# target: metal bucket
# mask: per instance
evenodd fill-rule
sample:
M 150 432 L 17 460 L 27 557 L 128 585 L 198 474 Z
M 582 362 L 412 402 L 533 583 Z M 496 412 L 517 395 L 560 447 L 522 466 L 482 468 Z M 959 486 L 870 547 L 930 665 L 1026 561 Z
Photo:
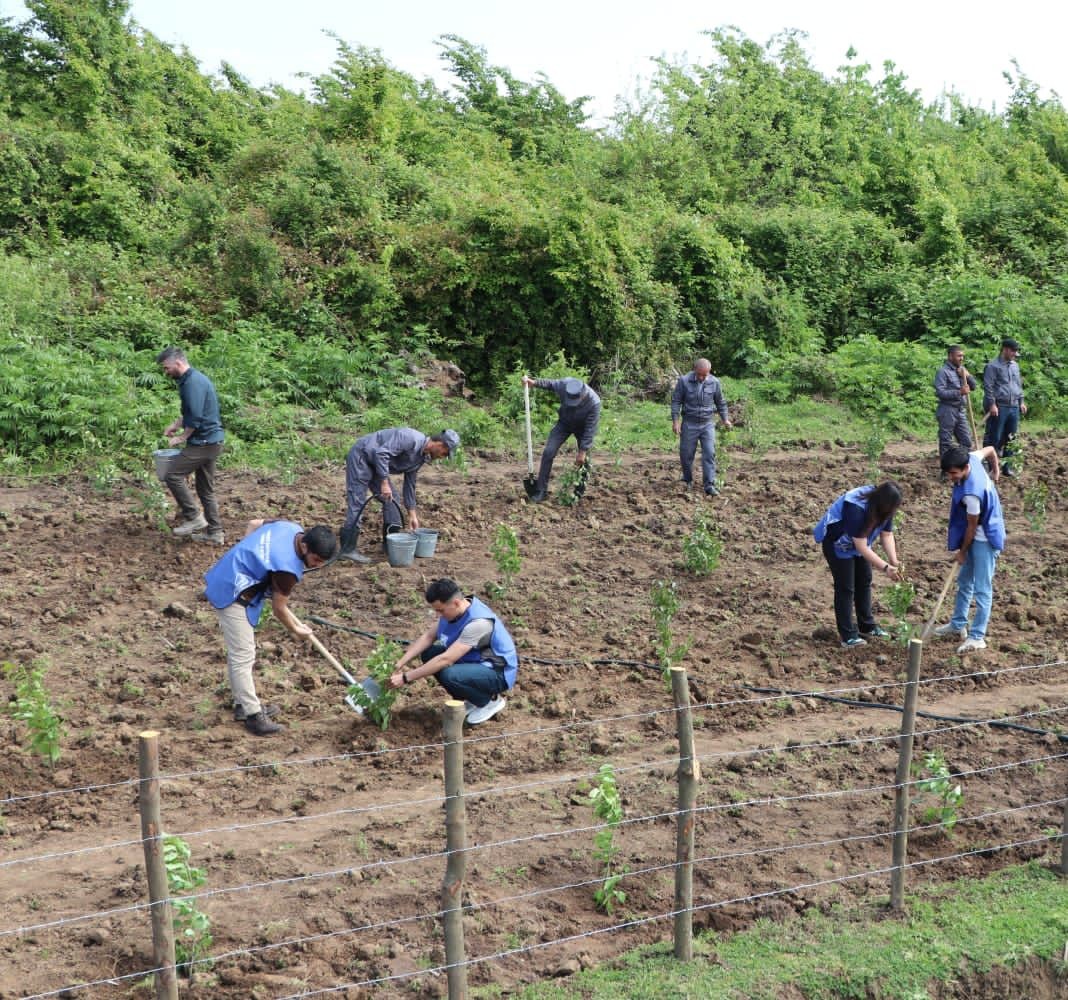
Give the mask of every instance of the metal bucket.
M 414 560 L 418 538 L 414 532 L 394 532 L 386 536 L 386 545 L 388 562 L 391 566 L 400 567 L 411 565 Z
M 417 528 L 414 533 L 417 538 L 417 542 L 415 552 L 416 557 L 424 558 L 434 556 L 439 535 L 438 530 L 422 528 Z
M 165 480 L 169 472 L 173 460 L 181 454 L 181 450 L 176 448 L 157 449 L 152 453 L 157 477 L 161 482 Z

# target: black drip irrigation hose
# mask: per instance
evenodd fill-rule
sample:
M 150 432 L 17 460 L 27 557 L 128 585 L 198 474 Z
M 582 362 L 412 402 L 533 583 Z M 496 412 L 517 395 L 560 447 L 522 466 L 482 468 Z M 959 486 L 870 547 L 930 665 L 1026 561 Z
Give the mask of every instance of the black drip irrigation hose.
M 904 711 L 902 706 L 890 704 L 850 699 L 812 691 L 798 691 L 776 688 L 767 688 L 744 685 L 743 689 L 757 693 L 799 697 L 814 698 L 853 707 L 894 711 L 900 713 Z M 994 727 L 1016 730 L 1039 736 L 1055 736 L 1059 741 L 1068 743 L 1068 735 L 1054 732 L 1007 721 L 993 720 L 980 720 L 964 717 L 937 714 L 918 709 L 915 714 L 920 717 L 940 721 L 988 725 Z

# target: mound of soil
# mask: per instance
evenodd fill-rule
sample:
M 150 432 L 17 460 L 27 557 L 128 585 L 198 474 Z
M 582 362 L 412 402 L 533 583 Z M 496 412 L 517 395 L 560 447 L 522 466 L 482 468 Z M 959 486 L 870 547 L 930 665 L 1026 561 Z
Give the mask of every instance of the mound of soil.
M 441 532 L 435 558 L 390 568 L 370 523 L 360 543 L 372 565 L 339 564 L 307 576 L 292 598 L 296 614 L 337 624 L 316 628 L 325 645 L 358 675 L 376 634 L 413 639 L 431 620 L 421 594 L 429 578 L 450 575 L 485 597 L 511 628 L 525 660 L 507 709 L 465 741 L 468 838 L 465 929 L 470 981 L 509 987 L 602 962 L 639 943 L 670 940 L 673 905 L 677 744 L 670 695 L 657 671 L 651 589 L 655 580 L 676 580 L 681 603 L 673 633 L 686 643 L 702 774 L 695 877 L 696 924 L 721 930 L 887 892 L 886 876 L 856 877 L 889 866 L 898 713 L 753 693 L 749 688 L 850 689 L 850 696 L 900 704 L 906 652 L 890 641 L 843 652 L 834 634 L 830 578 L 810 528 L 837 493 L 865 481 L 866 460 L 855 449 L 797 446 L 757 456 L 732 448 L 727 487 L 714 501 L 683 492 L 672 453 L 600 458 L 586 497 L 574 507 L 524 501 L 521 465 L 493 455 L 471 455 L 466 475 L 435 466 L 420 476 L 421 519 Z M 137 808 L 138 733 L 160 731 L 164 827 L 185 836 L 206 876 L 216 966 L 200 972 L 187 997 L 280 997 L 355 983 L 335 996 L 442 996 L 446 991 L 439 905 L 444 843 L 440 689 L 428 682 L 406 690 L 385 733 L 348 711 L 335 673 L 272 620 L 258 630 L 259 695 L 281 706 L 282 736 L 258 740 L 233 721 L 216 616 L 201 598 L 202 576 L 222 550 L 174 538 L 152 520 L 134 479 L 103 495 L 79 478 L 0 489 L 0 617 L 5 661 L 47 664 L 45 683 L 65 719 L 64 755 L 54 768 L 19 749 L 26 727 L 4 717 L 0 998 L 113 979 L 70 996 L 144 996 L 129 975 L 152 966 L 146 893 Z M 924 652 L 921 709 L 974 718 L 1044 712 L 1066 704 L 1066 667 L 1002 671 L 1062 659 L 1068 634 L 1065 439 L 1047 438 L 1030 446 L 1047 491 L 1043 518 L 1031 475 L 1001 484 L 1010 538 L 998 570 L 989 650 L 961 661 L 950 642 L 931 642 Z M 1060 806 L 1036 806 L 1063 796 L 1063 766 L 1041 760 L 1067 750 L 1054 736 L 926 721 L 916 751 L 940 748 L 955 773 L 1036 761 L 965 778 L 957 829 L 920 831 L 910 839 L 910 860 L 955 857 L 910 872 L 912 882 L 942 881 L 1053 853 L 1040 831 L 1060 824 Z M 944 541 L 949 488 L 939 483 L 933 447 L 904 441 L 882 458 L 882 469 L 905 487 L 897 544 L 918 594 L 911 620 L 926 621 L 948 570 Z M 235 542 L 249 517 L 278 516 L 337 526 L 343 514 L 343 469 L 311 470 L 290 482 L 227 470 L 218 477 L 227 537 Z M 615 833 L 627 899 L 610 916 L 596 911 L 590 778 L 606 759 L 615 765 L 627 820 Z M 705 578 L 684 571 L 681 547 L 703 510 L 724 543 L 720 566 Z M 518 532 L 523 567 L 502 596 L 487 597 L 487 584 L 502 582 L 489 550 L 501 522 Z M 1041 730 L 1064 726 L 1063 711 L 1025 720 Z

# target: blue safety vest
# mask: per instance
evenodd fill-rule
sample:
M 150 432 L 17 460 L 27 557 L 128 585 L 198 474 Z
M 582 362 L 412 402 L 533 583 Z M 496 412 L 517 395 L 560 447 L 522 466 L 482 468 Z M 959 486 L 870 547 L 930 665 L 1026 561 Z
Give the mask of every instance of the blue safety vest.
M 472 596 L 467 610 L 453 622 L 441 617 L 438 624 L 438 642 L 447 648 L 458 639 L 466 626 L 473 620 L 487 619 L 493 622 L 489 651 L 472 648 L 455 662 L 488 662 L 495 667 L 503 670 L 506 684 L 509 689 L 514 686 L 518 665 L 518 657 L 514 641 L 504 626 L 490 609 L 480 599 Z
M 979 523 L 985 533 L 987 541 L 997 552 L 1003 550 L 1005 542 L 1005 526 L 999 496 L 980 459 L 975 455 L 969 455 L 969 474 L 953 488 L 948 529 L 947 547 L 951 552 L 961 548 L 968 522 L 964 499 L 968 495 L 978 497 L 980 504 Z
M 867 511 L 867 496 L 876 488 L 871 485 L 865 485 L 844 493 L 834 501 L 813 529 L 813 536 L 816 541 L 822 543 L 830 526 L 842 521 L 845 502 L 852 503 Z M 861 558 L 860 554 L 856 549 L 851 536 L 844 531 L 834 542 L 833 547 L 836 558 Z M 871 547 L 883 530 L 884 521 L 874 527 L 868 537 L 868 543 Z
M 230 549 L 205 574 L 205 595 L 214 608 L 220 609 L 230 606 L 246 591 L 254 591 L 247 599 L 246 612 L 249 623 L 254 627 L 258 624 L 266 597 L 270 594 L 269 577 L 270 572 L 289 572 L 301 581 L 306 568 L 295 548 L 294 539 L 304 529 L 298 524 L 287 521 L 274 521 L 262 526 Z

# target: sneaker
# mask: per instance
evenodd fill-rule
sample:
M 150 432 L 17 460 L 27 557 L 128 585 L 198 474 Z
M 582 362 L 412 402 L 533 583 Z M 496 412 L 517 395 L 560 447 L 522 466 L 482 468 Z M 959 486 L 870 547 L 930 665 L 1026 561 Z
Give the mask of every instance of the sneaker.
M 848 639 L 841 642 L 841 648 L 848 649 L 856 648 L 867 645 L 866 639 L 859 637 L 854 637 L 849 639 Z
M 279 706 L 272 704 L 263 704 L 261 708 L 262 713 L 269 718 L 274 718 L 280 711 Z M 239 722 L 245 721 L 247 717 L 245 710 L 239 703 L 234 706 L 233 715 L 234 721 Z
M 284 730 L 284 727 L 269 720 L 265 712 L 263 710 L 253 715 L 247 717 L 244 721 L 245 728 L 251 733 L 258 736 L 266 736 L 275 734 Z
M 203 515 L 198 515 L 194 518 L 183 522 L 173 528 L 173 534 L 177 536 L 185 536 L 207 528 L 207 522 Z
M 528 497 L 533 503 L 543 503 L 547 498 L 547 492 L 539 490 Z
M 714 486 L 709 486 L 704 489 L 705 496 L 713 497 L 718 496 L 720 491 Z
M 225 534 L 221 531 L 196 531 L 191 533 L 189 537 L 195 541 L 208 543 L 222 546 L 225 542 Z
M 984 638 L 967 638 L 957 649 L 957 654 L 964 654 L 969 652 L 982 650 L 988 648 Z
M 877 638 L 882 639 L 891 638 L 891 633 L 877 625 L 871 631 L 863 632 L 862 635 L 866 638 Z
M 479 708 L 473 708 L 466 714 L 466 722 L 470 725 L 477 725 L 487 721 L 503 709 L 506 705 L 506 700 L 499 695 L 485 705 Z
M 933 635 L 945 638 L 956 638 L 960 640 L 966 639 L 967 635 L 967 628 L 963 626 L 958 628 L 950 622 L 937 626 L 933 631 Z

